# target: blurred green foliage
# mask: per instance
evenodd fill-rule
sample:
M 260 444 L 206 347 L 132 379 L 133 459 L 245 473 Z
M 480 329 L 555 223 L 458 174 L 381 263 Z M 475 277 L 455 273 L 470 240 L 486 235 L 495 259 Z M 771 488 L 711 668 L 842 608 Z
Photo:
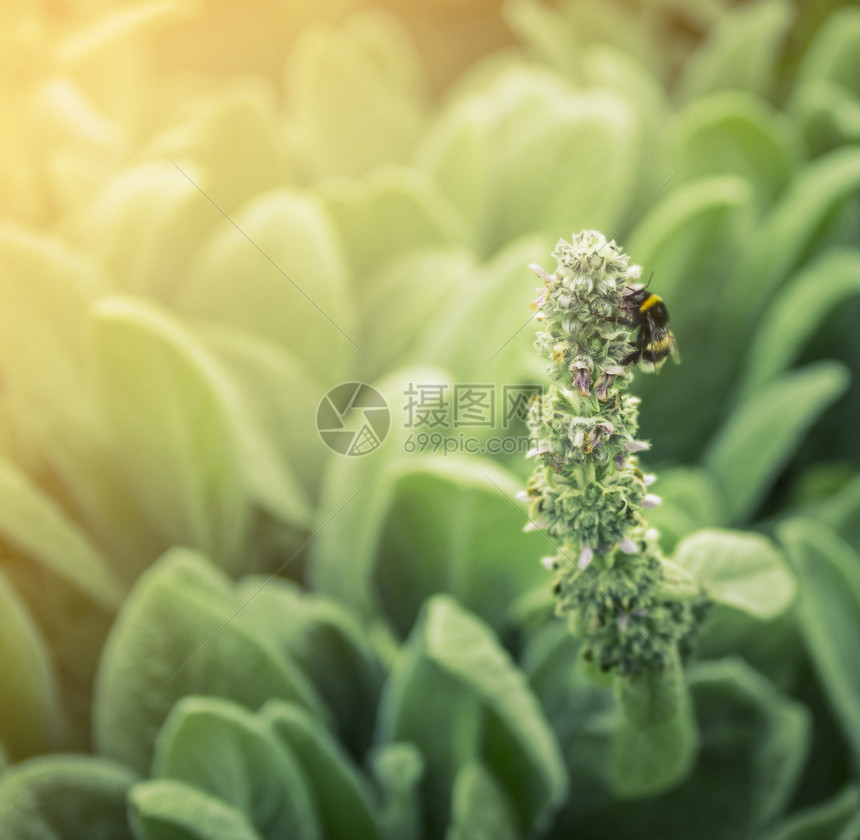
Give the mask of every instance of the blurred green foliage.
M 856 435 L 860 269 L 860 11 L 851 4 L 800 0 L 558 0 L 294 4 L 275 0 L 124 3 L 15 3 L 2 25 L 0 212 L 0 835 L 11 840 L 365 838 L 673 837 L 857 839 L 860 696 L 855 650 L 860 631 L 860 444 Z M 399 408 L 409 383 L 540 383 L 528 317 L 533 283 L 525 264 L 542 261 L 557 239 L 587 226 L 617 237 L 668 303 L 684 364 L 635 381 L 663 505 L 651 514 L 666 554 L 706 578 L 716 604 L 684 679 L 633 697 L 582 661 L 576 640 L 552 618 L 541 536 L 522 533 L 523 515 L 509 501 L 529 471 L 520 455 L 407 455 Z M 352 379 L 373 382 L 395 411 L 390 438 L 371 456 L 344 459 L 324 447 L 313 424 L 318 401 L 331 386 Z

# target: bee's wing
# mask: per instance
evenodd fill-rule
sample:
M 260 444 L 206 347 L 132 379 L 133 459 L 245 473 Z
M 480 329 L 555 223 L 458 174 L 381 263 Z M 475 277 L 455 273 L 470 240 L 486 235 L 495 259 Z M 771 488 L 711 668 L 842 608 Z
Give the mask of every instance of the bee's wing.
M 678 364 L 681 361 L 677 346 L 677 342 L 673 332 L 668 326 L 658 326 L 653 319 L 648 318 L 649 347 L 654 350 L 668 348 L 668 352 Z M 653 366 L 656 373 L 665 361 L 665 355 L 662 360 Z
M 667 328 L 668 338 L 669 336 L 672 357 L 675 362 L 679 364 L 681 363 L 681 355 L 679 350 L 677 341 L 671 329 Z

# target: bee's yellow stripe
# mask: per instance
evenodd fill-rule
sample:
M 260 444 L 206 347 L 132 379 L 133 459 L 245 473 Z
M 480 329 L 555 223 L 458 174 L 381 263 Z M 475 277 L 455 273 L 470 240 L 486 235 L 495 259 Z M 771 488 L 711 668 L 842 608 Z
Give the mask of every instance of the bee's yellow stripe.
M 645 311 L 657 304 L 662 302 L 662 298 L 655 294 L 651 294 L 640 306 L 640 311 Z
M 661 337 L 655 342 L 649 342 L 646 346 L 647 351 L 658 352 L 670 351 L 674 344 L 674 338 L 670 334 L 665 336 Z

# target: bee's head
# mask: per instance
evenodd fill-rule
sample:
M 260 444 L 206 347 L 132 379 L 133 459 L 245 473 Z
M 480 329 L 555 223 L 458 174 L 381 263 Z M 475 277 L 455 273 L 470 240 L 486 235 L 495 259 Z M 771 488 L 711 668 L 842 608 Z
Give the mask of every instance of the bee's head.
M 654 272 L 652 271 L 647 283 L 644 285 L 627 285 L 623 300 L 624 304 L 629 305 L 639 305 L 647 299 L 650 293 L 647 291 L 650 285 Z
M 622 305 L 631 306 L 637 306 L 643 302 L 650 294 L 647 290 L 647 286 L 636 285 L 638 286 L 627 286 L 625 294 L 623 296 Z

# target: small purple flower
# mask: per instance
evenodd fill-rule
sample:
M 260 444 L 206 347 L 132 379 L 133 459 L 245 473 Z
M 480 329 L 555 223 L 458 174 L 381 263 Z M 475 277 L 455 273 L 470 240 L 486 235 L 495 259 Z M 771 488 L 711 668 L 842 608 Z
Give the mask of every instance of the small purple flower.
M 630 441 L 625 442 L 624 446 L 627 451 L 632 452 L 644 451 L 650 448 L 650 443 L 643 441 L 630 440 Z
M 613 365 L 607 367 L 598 379 L 595 388 L 595 392 L 598 399 L 602 401 L 606 400 L 609 389 L 615 377 L 624 373 L 624 367 Z
M 651 509 L 656 507 L 660 505 L 663 501 L 661 497 L 655 494 L 648 493 L 644 498 L 642 504 L 643 508 Z
M 580 361 L 575 361 L 572 365 L 574 375 L 573 380 L 574 385 L 582 396 L 590 396 L 591 392 L 592 379 L 589 367 L 587 363 Z
M 631 555 L 637 554 L 639 550 L 635 542 L 630 537 L 626 537 L 622 540 L 621 540 L 618 546 L 621 551 L 626 554 Z
M 595 450 L 600 450 L 603 446 L 606 440 L 611 434 L 613 430 L 611 424 L 605 423 L 596 423 L 588 433 L 585 438 L 582 448 L 585 453 L 589 453 Z

